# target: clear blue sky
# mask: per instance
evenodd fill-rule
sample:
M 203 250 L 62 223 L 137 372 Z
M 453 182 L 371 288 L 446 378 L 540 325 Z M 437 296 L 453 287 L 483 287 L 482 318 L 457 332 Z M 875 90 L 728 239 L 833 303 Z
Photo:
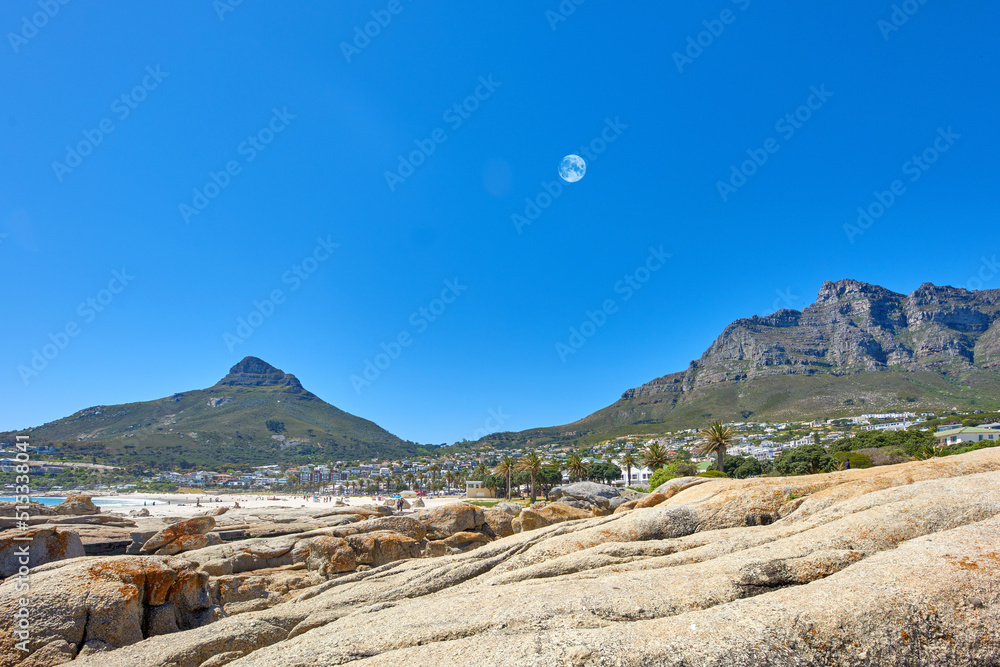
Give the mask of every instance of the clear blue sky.
M 0 147 L 0 251 L 4 288 L 0 356 L 0 430 L 37 425 L 92 405 L 151 399 L 212 384 L 243 356 L 256 355 L 292 374 L 325 400 L 416 442 L 450 443 L 489 427 L 490 410 L 503 412 L 501 431 L 567 423 L 615 401 L 623 390 L 688 366 L 733 319 L 811 303 L 823 281 L 851 277 L 908 293 L 925 281 L 966 287 L 998 248 L 996 164 L 1000 6 L 989 1 L 911 3 L 915 14 L 893 16 L 892 2 L 772 4 L 759 0 L 640 3 L 584 2 L 563 18 L 557 1 L 532 3 L 318 2 L 284 3 L 249 0 L 219 15 L 221 2 L 67 3 L 47 18 L 37 0 L 7 0 L 0 9 Z M 603 135 L 612 143 L 594 142 L 584 179 L 571 185 L 557 180 L 559 160 Z M 843 229 L 895 182 L 900 195 L 860 236 Z M 225 338 L 277 289 L 282 299 L 242 343 Z M 571 332 L 608 301 L 612 313 L 570 354 Z M 545 188 L 563 190 L 528 226 L 513 222 Z M 768 158 L 745 183 L 730 177 L 750 155 Z M 925 170 L 906 163 L 936 142 L 945 151 Z M 344 48 L 376 18 L 392 19 L 366 42 Z M 398 161 L 420 146 L 435 148 L 411 172 Z M 367 360 L 386 366 L 369 385 L 355 387 Z M 375 357 L 401 335 L 411 343 L 393 359 Z M 23 372 L 53 339 L 44 367 L 36 375 Z M 648 280 L 628 298 L 627 275 Z M 795 112 L 808 121 L 775 124 Z M 650 261 L 650 247 L 672 255 Z M 1000 288 L 1000 273 L 981 286 Z

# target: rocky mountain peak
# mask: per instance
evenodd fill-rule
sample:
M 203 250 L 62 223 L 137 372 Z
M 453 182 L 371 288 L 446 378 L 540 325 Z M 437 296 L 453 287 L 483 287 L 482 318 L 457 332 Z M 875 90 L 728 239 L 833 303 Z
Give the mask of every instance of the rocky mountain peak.
M 866 283 L 851 279 L 844 279 L 835 281 L 825 281 L 819 291 L 815 305 L 819 305 L 862 297 L 872 299 L 898 298 L 903 296 L 880 286 Z
M 768 316 L 740 319 L 730 324 L 688 371 L 662 377 L 626 393 L 623 398 L 675 402 L 685 393 L 720 383 L 750 381 L 782 375 L 843 375 L 879 371 L 900 371 L 967 372 L 973 369 L 991 369 L 1000 366 L 1000 290 L 973 290 L 925 283 L 906 296 L 882 287 L 850 279 L 824 282 L 814 303 L 801 311 L 781 310 Z
M 218 382 L 216 386 L 286 386 L 290 392 L 304 392 L 302 385 L 294 375 L 285 373 L 259 358 L 252 356 L 247 356 L 231 368 L 228 374 Z

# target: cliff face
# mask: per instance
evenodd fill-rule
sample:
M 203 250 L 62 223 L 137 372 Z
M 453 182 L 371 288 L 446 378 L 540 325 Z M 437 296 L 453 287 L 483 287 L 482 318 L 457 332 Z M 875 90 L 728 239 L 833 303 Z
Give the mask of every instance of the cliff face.
M 227 375 L 220 380 L 216 386 L 246 386 L 253 387 L 276 386 L 286 387 L 285 391 L 289 393 L 296 393 L 305 396 L 314 396 L 309 392 L 305 390 L 298 379 L 293 374 L 287 374 L 256 357 L 248 356 L 232 367 Z
M 667 375 L 624 393 L 622 399 L 648 398 L 658 394 L 679 395 L 707 385 L 781 375 L 842 375 L 890 370 L 913 371 L 958 371 L 1000 367 L 1000 290 L 976 291 L 924 284 L 907 296 L 884 288 L 851 280 L 824 283 L 814 304 L 801 311 L 783 309 L 769 316 L 737 320 L 728 326 L 707 351 L 684 372 Z

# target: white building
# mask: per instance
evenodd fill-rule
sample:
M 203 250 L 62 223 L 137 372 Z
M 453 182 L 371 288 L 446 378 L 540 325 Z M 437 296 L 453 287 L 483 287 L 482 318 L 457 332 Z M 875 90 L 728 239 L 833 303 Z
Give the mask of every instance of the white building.
M 968 442 L 978 442 L 987 441 L 1000 442 L 1000 431 L 992 429 L 988 429 L 968 427 L 954 429 L 940 432 L 935 435 L 938 445 L 950 445 Z
M 653 473 L 650 469 L 642 467 L 633 467 L 631 471 L 631 486 L 648 486 L 651 477 Z M 614 482 L 614 486 L 626 486 L 626 476 L 628 473 L 625 466 L 619 462 L 615 462 L 622 471 L 622 476 Z
M 907 421 L 881 424 L 865 425 L 861 427 L 861 431 L 902 431 L 906 430 L 911 426 L 917 425 L 924 420 L 919 421 Z
M 916 413 L 906 412 L 899 413 L 865 414 L 850 418 L 853 424 L 865 423 L 870 423 L 871 420 L 882 419 L 894 419 L 903 420 L 915 417 Z

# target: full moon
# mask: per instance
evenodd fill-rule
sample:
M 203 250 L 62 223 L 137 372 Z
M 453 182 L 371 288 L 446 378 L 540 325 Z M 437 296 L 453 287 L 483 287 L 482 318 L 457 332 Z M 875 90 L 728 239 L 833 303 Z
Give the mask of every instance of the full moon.
M 570 183 L 579 181 L 584 176 L 586 169 L 586 165 L 583 159 L 576 155 L 571 154 L 564 157 L 559 166 L 558 172 L 561 178 Z

